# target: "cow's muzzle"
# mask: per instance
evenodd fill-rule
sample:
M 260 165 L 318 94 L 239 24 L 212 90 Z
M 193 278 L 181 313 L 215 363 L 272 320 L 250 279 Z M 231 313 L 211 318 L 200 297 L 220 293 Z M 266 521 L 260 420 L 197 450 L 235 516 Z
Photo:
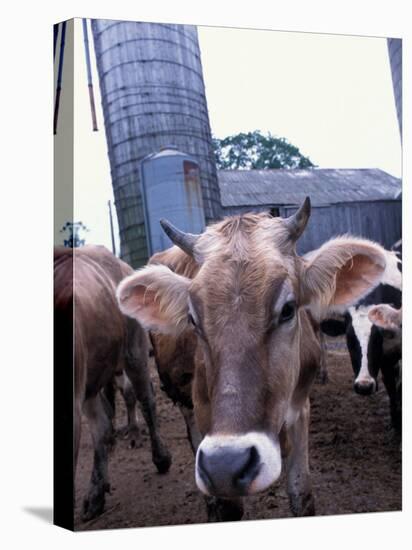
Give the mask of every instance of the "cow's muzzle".
M 253 433 L 236 436 L 220 435 L 208 436 L 204 439 L 199 447 L 196 458 L 196 482 L 200 490 L 208 495 L 227 497 L 243 496 L 256 493 L 265 489 L 279 477 L 281 468 L 280 448 L 278 442 L 271 439 L 263 433 Z
M 255 446 L 239 450 L 230 447 L 217 449 L 214 453 L 206 454 L 200 449 L 198 460 L 198 474 L 208 490 L 211 494 L 218 494 L 220 493 L 229 494 L 234 492 L 240 494 L 246 494 L 249 487 L 257 475 L 261 466 L 259 454 Z
M 361 395 L 371 395 L 377 391 L 377 383 L 374 379 L 370 378 L 366 379 L 363 379 L 355 380 L 354 384 L 354 388 L 355 392 Z

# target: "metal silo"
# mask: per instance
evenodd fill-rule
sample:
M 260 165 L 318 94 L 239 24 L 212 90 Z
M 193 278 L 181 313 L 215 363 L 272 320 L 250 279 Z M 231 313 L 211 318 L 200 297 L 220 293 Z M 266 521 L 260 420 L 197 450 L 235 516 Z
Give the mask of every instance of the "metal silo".
M 402 140 L 402 39 L 388 38 L 387 41 L 391 70 L 393 87 L 400 133 Z
M 104 20 L 92 20 L 92 26 L 100 84 L 113 187 L 119 224 L 121 247 L 121 257 L 135 267 L 144 264 L 148 257 L 140 182 L 140 161 L 148 155 L 171 145 L 193 157 L 199 166 L 204 210 L 206 222 L 219 218 L 221 214 L 220 197 L 208 115 L 196 27 L 185 25 L 141 23 Z
M 174 149 L 169 148 L 162 150 L 158 153 L 150 155 L 142 160 L 140 177 L 145 219 L 145 227 L 149 254 L 163 250 L 173 245 L 159 224 L 159 219 L 166 218 L 183 231 L 196 234 L 202 232 L 205 227 L 205 219 L 201 189 L 199 167 L 194 158 Z

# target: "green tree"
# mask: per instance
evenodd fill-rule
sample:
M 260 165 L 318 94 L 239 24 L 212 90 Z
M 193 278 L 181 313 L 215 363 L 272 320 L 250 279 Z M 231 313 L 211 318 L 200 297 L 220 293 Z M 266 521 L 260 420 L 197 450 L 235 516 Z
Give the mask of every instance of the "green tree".
M 303 156 L 297 147 L 288 142 L 285 138 L 281 138 L 273 136 L 269 133 L 267 135 L 263 134 L 258 130 L 246 133 L 241 133 L 221 139 L 213 138 L 216 162 L 218 169 L 250 169 L 309 168 L 315 166 L 308 157 Z

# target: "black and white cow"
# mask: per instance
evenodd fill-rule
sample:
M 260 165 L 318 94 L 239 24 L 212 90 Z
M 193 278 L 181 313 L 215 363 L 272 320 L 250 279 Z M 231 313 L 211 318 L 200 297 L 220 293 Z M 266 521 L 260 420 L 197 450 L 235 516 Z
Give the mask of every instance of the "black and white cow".
M 348 308 L 342 315 L 321 322 L 321 330 L 328 335 L 333 336 L 345 334 L 354 374 L 354 390 L 360 395 L 371 395 L 378 389 L 377 377 L 380 370 L 382 376 L 382 380 L 388 393 L 390 401 L 392 423 L 395 429 L 401 431 L 401 407 L 397 398 L 396 383 L 396 365 L 400 359 L 399 351 L 394 351 L 394 347 L 389 345 L 387 340 L 393 338 L 393 331 L 383 329 L 372 322 L 369 316 L 371 309 L 378 304 L 388 304 L 399 310 L 402 305 L 402 291 L 401 262 L 397 254 L 393 251 L 387 251 L 387 267 L 385 275 L 381 283 L 374 290 L 355 305 Z
M 390 399 L 390 406 L 392 422 L 397 431 L 401 431 L 402 404 L 402 308 L 396 309 L 387 304 L 380 304 L 369 309 L 368 318 L 374 324 L 372 329 L 376 342 L 375 349 L 379 351 L 380 355 L 382 377 Z M 378 356 L 375 360 L 379 360 Z

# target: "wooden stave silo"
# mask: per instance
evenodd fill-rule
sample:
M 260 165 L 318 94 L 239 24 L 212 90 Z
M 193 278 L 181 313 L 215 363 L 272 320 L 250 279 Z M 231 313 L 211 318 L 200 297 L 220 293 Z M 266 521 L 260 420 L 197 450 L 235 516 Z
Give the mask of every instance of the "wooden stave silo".
M 208 223 L 221 217 L 220 195 L 215 164 L 196 26 L 100 20 L 92 20 L 92 26 L 100 85 L 113 188 L 118 219 L 121 245 L 120 256 L 133 266 L 138 267 L 146 263 L 148 256 L 144 224 L 144 217 L 140 186 L 139 164 L 144 157 L 165 147 L 173 146 L 195 158 L 200 167 L 203 203 L 206 221 Z

